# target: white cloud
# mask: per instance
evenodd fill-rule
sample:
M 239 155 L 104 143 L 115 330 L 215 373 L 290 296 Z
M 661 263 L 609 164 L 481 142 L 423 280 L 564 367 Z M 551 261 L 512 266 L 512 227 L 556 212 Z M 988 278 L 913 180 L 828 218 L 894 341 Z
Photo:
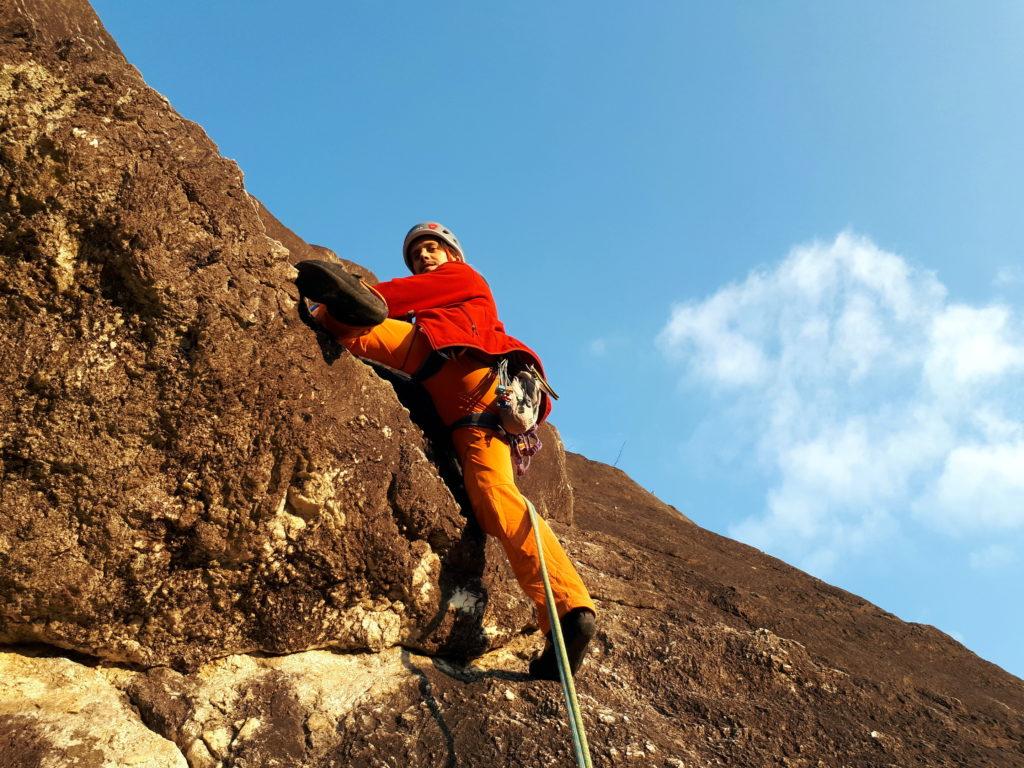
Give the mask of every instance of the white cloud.
M 941 473 L 925 497 L 918 505 L 918 510 L 953 531 L 969 532 L 974 529 L 1003 529 L 1024 528 L 1024 442 L 1012 443 L 970 444 L 956 446 L 946 457 Z
M 1011 316 L 1009 308 L 1004 306 L 994 306 L 975 308 L 962 305 L 954 305 L 946 308 L 932 319 L 930 348 L 925 370 L 930 386 L 937 392 L 960 391 L 963 387 L 1003 377 L 1007 374 L 1024 368 L 1024 349 L 1009 327 Z
M 972 306 L 948 302 L 946 289 L 933 274 L 875 246 L 869 239 L 844 232 L 832 242 L 797 247 L 772 270 L 754 272 L 744 282 L 726 286 L 708 298 L 676 305 L 657 342 L 669 358 L 684 365 L 693 383 L 723 396 L 731 419 L 743 423 L 757 450 L 760 466 L 770 477 L 763 511 L 738 523 L 730 533 L 757 546 L 797 559 L 816 571 L 826 570 L 845 554 L 895 532 L 910 509 L 919 519 L 951 533 L 981 533 L 1024 526 L 1024 417 L 1020 395 L 1024 387 L 1024 333 L 1019 316 L 1007 305 Z
M 1024 284 L 1024 268 L 1017 265 L 1003 267 L 999 270 L 994 280 L 995 287 L 1000 288 L 1005 288 L 1017 285 Z
M 972 415 L 973 421 L 986 443 L 1012 443 L 1024 441 L 1024 423 L 1008 419 L 1001 413 L 982 405 L 975 410 Z
M 1015 564 L 1018 558 L 1013 549 L 1008 546 L 1000 544 L 992 544 L 971 552 L 969 556 L 969 565 L 976 570 L 998 570 Z
M 630 341 L 628 336 L 621 334 L 614 334 L 595 337 L 587 342 L 585 349 L 588 354 L 594 357 L 601 357 L 623 351 L 629 347 Z
M 659 342 L 664 350 L 672 354 L 685 354 L 692 349 L 696 353 L 696 362 L 700 371 L 726 385 L 747 385 L 759 382 L 766 371 L 766 361 L 756 339 L 752 338 L 757 329 L 748 323 L 743 307 L 759 303 L 761 290 L 755 276 L 742 290 L 731 285 L 701 305 L 681 305 L 674 308 L 669 323 L 660 335 Z

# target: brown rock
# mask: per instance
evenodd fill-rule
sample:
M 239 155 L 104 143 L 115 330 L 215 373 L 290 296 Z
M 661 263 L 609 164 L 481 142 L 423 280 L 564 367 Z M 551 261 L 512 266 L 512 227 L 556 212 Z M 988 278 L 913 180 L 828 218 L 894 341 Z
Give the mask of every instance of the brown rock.
M 289 261 L 293 264 L 305 259 L 336 259 L 340 261 L 352 272 L 358 274 L 372 285 L 377 283 L 378 279 L 372 272 L 361 265 L 340 257 L 332 250 L 323 246 L 308 244 L 283 224 L 256 198 L 252 197 L 252 201 L 256 206 L 259 217 L 264 226 L 267 235 L 285 247 L 289 254 Z
M 280 653 L 318 647 L 381 649 L 403 641 L 457 655 L 480 650 L 520 629 L 523 610 L 501 611 L 487 603 L 501 631 L 484 636 L 481 616 L 448 607 L 448 596 L 464 581 L 490 589 L 517 589 L 505 574 L 491 585 L 475 571 L 462 580 L 452 564 L 462 562 L 482 572 L 483 539 L 465 538 L 466 519 L 427 455 L 431 449 L 386 381 L 321 337 L 319 346 L 297 317 L 290 262 L 312 252 L 246 193 L 238 166 L 222 158 L 199 127 L 183 119 L 128 66 L 85 2 L 6 4 L 0 11 L 0 126 L 2 130 L 0 235 L 0 435 L 4 513 L 0 521 L 0 642 L 43 642 L 114 660 L 192 667 L 206 659 L 251 649 Z
M 599 604 L 599 633 L 576 684 L 595 765 L 746 766 L 1024 766 L 1024 683 L 982 660 L 936 630 L 906 623 L 750 548 L 704 531 L 665 505 L 656 509 L 651 496 L 612 468 L 569 454 L 568 463 L 579 500 L 579 528 L 554 524 L 579 562 Z M 235 656 L 208 663 L 196 671 L 97 669 L 113 689 L 124 692 L 149 727 L 177 745 L 193 766 L 296 764 L 326 768 L 354 765 L 570 765 L 573 761 L 559 685 L 528 680 L 521 670 L 540 640 L 522 636 L 466 666 L 394 649 L 375 654 L 340 654 L 316 651 L 272 658 Z M 59 755 L 40 725 L 60 717 L 68 729 L 86 728 L 83 713 L 50 708 L 48 703 L 0 724 L 0 739 L 9 733 L 41 761 Z M 25 669 L 4 668 L 8 687 L 30 690 L 46 670 Z M 130 710 L 120 710 L 117 730 L 138 727 Z M 0 766 L 9 754 L 0 740 Z
M 221 158 L 199 127 L 181 120 L 128 66 L 84 2 L 43 0 L 0 6 L 0 303 L 0 642 L 33 641 L 134 663 L 135 667 L 53 657 L 51 649 L 17 647 L 0 655 L 0 766 L 125 764 L 258 765 L 553 765 L 573 762 L 559 685 L 527 680 L 522 671 L 541 639 L 519 633 L 530 613 L 498 548 L 462 517 L 445 441 L 413 387 L 357 362 L 321 338 L 319 349 L 295 316 L 288 264 L 313 252 L 245 193 L 237 167 Z M 911 624 L 741 544 L 704 531 L 613 468 L 556 450 L 543 454 L 523 487 L 549 517 L 598 601 L 599 630 L 577 684 L 596 765 L 732 766 L 1024 766 L 1024 684 L 931 627 Z M 389 647 L 399 642 L 450 657 L 492 649 L 470 665 Z M 375 653 L 291 652 L 317 647 L 372 649 Z
M 151 766 L 155 768 L 185 768 L 186 762 L 175 744 L 150 730 L 136 716 L 127 697 L 116 688 L 104 674 L 66 659 L 29 656 L 0 651 L 0 766 L 24 768 L 60 765 L 99 768 L 103 766 Z

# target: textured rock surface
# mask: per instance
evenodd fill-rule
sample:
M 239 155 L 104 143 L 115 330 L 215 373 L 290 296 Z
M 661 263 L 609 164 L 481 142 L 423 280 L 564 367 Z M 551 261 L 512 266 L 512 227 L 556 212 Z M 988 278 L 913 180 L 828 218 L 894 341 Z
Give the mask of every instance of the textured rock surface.
M 315 764 L 337 750 L 345 734 L 339 724 L 354 710 L 365 712 L 387 700 L 412 677 L 409 652 L 393 649 L 376 654 L 343 654 L 315 651 L 274 658 L 233 656 L 206 665 L 194 675 L 186 676 L 161 668 L 120 683 L 151 727 L 176 742 L 193 768 L 214 768 L 218 765 L 282 766 Z
M 430 449 L 389 386 L 373 370 L 310 333 L 296 317 L 290 260 L 323 251 L 301 243 L 246 194 L 239 168 L 223 158 L 198 126 L 182 119 L 126 64 L 85 3 L 10 3 L 0 7 L 0 371 L 0 499 L 0 641 L 47 643 L 115 660 L 186 667 L 229 653 L 257 650 L 281 652 L 320 647 L 380 649 L 402 642 L 445 653 L 476 652 L 517 632 L 530 613 L 500 560 L 481 567 L 483 538 L 466 529 L 465 517 L 426 454 Z M 466 583 L 481 597 L 489 581 L 509 597 L 469 604 L 453 585 Z M 267 236 L 268 227 L 300 254 Z
M 0 765 L 23 768 L 130 766 L 145 766 L 153 768 L 185 768 L 187 762 L 175 744 L 149 730 L 139 718 L 128 698 L 101 672 L 63 658 L 35 657 L 0 651 Z
M 650 763 L 666 765 L 795 766 L 1024 766 L 1024 682 L 983 660 L 933 627 L 906 623 L 858 597 L 828 585 L 754 549 L 701 529 L 639 487 L 620 471 L 570 453 L 569 469 L 576 495 L 576 528 L 563 530 L 592 584 L 603 616 L 601 676 L 588 675 L 581 688 L 601 706 L 641 718 L 643 731 L 657 750 Z M 609 764 L 625 763 L 624 752 L 645 747 L 637 738 L 631 746 L 605 745 Z
M 752 549 L 704 531 L 654 499 L 617 470 L 570 454 L 567 459 L 577 494 L 577 527 L 553 524 L 578 559 L 599 603 L 600 623 L 595 648 L 577 682 L 595 765 L 676 768 L 795 766 L 800 768 L 910 766 L 1024 767 L 1024 683 L 980 659 L 935 629 L 906 623 L 849 594 L 833 588 Z M 193 766 L 343 766 L 572 765 L 560 686 L 528 680 L 522 671 L 540 638 L 524 636 L 463 666 L 394 649 L 377 654 L 343 655 L 320 651 L 275 658 L 230 657 L 186 675 L 169 670 L 97 669 L 132 702 L 149 728 L 175 742 Z M 30 712 L 19 723 L 47 716 Z
M 511 582 L 500 550 L 464 519 L 439 474 L 451 478 L 442 442 L 412 389 L 388 381 L 298 325 L 288 282 L 290 261 L 327 251 L 301 242 L 244 192 L 240 171 L 139 79 L 83 3 L 16 0 L 0 7 L 0 497 L 0 642 L 47 643 L 130 665 L 54 656 L 54 649 L 19 645 L 0 655 L 0 768 L 77 765 L 306 766 L 568 765 L 572 763 L 559 686 L 526 680 L 522 670 L 541 639 L 520 633 L 530 610 Z M 762 554 L 698 528 L 614 469 L 556 450 L 554 434 L 524 488 L 549 515 L 599 603 L 599 632 L 578 686 L 596 766 L 1024 766 L 1024 684 L 932 628 L 908 623 Z M 396 642 L 452 656 L 504 643 L 467 666 L 390 647 Z M 292 652 L 323 646 L 377 650 L 373 653 L 304 652 L 272 657 L 238 651 Z

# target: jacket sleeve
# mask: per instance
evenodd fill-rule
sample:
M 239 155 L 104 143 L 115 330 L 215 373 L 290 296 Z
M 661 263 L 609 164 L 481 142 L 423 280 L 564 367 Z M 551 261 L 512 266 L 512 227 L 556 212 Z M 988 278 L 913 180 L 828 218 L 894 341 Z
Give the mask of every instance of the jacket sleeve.
M 456 304 L 486 295 L 486 285 L 481 277 L 468 265 L 452 263 L 443 265 L 434 271 L 378 283 L 374 287 L 387 301 L 389 318 L 403 317 L 425 310 Z

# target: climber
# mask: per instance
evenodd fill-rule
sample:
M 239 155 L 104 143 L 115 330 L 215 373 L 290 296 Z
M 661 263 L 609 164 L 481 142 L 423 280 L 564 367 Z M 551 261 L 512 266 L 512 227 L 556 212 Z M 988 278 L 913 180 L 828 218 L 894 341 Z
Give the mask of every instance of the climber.
M 501 542 L 520 586 L 536 607 L 538 624 L 547 637 L 545 648 L 529 665 L 530 675 L 538 679 L 559 680 L 537 549 L 524 498 L 515 484 L 510 444 L 497 423 L 495 361 L 502 356 L 517 355 L 543 371 L 538 355 L 504 331 L 489 286 L 480 274 L 466 263 L 460 243 L 452 232 L 436 222 L 424 222 L 411 228 L 403 242 L 403 256 L 412 276 L 390 280 L 370 288 L 336 261 L 307 260 L 297 264 L 300 295 L 320 304 L 311 311 L 316 322 L 355 355 L 407 373 L 427 390 L 444 424 L 452 429 L 452 440 L 462 468 L 465 487 L 476 518 L 483 530 Z M 540 519 L 544 553 L 571 668 L 575 675 L 595 630 L 595 606 L 583 582 L 547 523 Z M 551 404 L 545 395 L 540 419 L 546 418 Z

